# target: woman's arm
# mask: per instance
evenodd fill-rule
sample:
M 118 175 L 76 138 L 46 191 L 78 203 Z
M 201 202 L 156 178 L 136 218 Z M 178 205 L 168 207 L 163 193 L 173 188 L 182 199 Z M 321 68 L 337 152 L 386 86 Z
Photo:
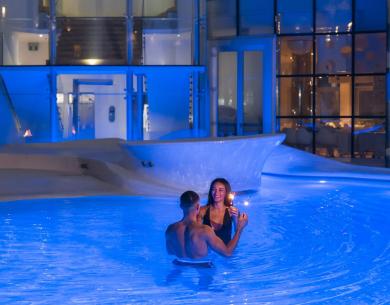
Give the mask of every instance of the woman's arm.
M 234 230 L 236 233 L 238 220 L 240 213 L 238 209 L 238 208 L 232 205 L 228 209 L 230 215 L 232 219 L 232 221 L 234 228 Z
M 248 218 L 246 214 L 242 214 L 238 222 L 237 229 L 232 239 L 226 246 L 223 241 L 218 237 L 217 237 L 215 233 L 211 228 L 207 227 L 205 228 L 206 232 L 206 241 L 212 250 L 223 256 L 227 257 L 231 256 L 235 248 L 237 247 L 240 236 L 244 228 L 248 222 Z

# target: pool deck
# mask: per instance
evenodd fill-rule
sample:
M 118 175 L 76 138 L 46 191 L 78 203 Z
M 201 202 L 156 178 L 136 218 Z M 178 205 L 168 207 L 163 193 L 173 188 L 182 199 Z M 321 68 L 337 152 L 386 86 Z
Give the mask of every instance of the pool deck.
M 115 163 L 115 158 L 118 157 L 118 149 L 116 140 L 108 140 L 98 142 L 86 141 L 75 143 L 31 144 L 17 144 L 4 146 L 0 150 L 0 201 L 8 201 L 32 198 L 49 198 L 91 196 L 130 195 L 130 193 L 120 186 L 114 183 L 110 183 L 87 173 L 82 167 L 84 157 L 89 156 L 99 159 L 105 159 Z
M 90 176 L 72 174 L 54 171 L 34 170 L 2 169 L 0 172 L 0 201 L 10 201 L 31 198 L 49 198 L 89 196 L 128 195 L 125 191 L 114 185 L 109 184 Z

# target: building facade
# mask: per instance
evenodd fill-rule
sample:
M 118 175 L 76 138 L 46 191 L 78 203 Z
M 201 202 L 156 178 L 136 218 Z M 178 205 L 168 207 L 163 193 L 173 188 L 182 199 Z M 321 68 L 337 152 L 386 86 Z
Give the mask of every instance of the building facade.
M 297 1 L 281 0 L 256 1 L 249 0 L 0 0 L 1 53 L 0 58 L 0 105 L 2 109 L 2 134 L 0 144 L 23 140 L 28 142 L 59 141 L 113 137 L 129 140 L 170 139 L 186 137 L 225 136 L 280 132 L 286 133 L 286 144 L 326 157 L 380 166 L 389 165 L 389 105 L 387 94 L 388 4 L 386 0 L 377 0 L 369 4 L 362 0 L 301 0 Z

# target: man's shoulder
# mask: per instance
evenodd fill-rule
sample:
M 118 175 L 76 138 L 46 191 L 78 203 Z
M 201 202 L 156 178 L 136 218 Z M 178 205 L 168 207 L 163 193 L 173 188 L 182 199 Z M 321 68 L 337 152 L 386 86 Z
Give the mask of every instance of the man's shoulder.
M 193 223 L 195 224 L 191 224 L 189 228 L 190 230 L 205 234 L 209 234 L 208 233 L 213 230 L 212 229 L 210 226 L 198 223 Z
M 170 233 L 171 232 L 176 231 L 179 226 L 180 228 L 180 225 L 182 225 L 180 221 L 178 222 L 176 222 L 169 225 L 168 226 L 166 230 L 166 234 Z

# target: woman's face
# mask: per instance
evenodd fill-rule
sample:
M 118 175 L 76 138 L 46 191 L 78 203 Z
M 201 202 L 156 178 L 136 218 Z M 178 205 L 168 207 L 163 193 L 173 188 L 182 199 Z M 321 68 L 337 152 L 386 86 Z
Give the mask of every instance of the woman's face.
M 219 182 L 215 182 L 217 183 L 214 183 L 211 189 L 211 192 L 214 203 L 224 202 L 224 200 L 226 196 L 226 190 L 225 185 Z

